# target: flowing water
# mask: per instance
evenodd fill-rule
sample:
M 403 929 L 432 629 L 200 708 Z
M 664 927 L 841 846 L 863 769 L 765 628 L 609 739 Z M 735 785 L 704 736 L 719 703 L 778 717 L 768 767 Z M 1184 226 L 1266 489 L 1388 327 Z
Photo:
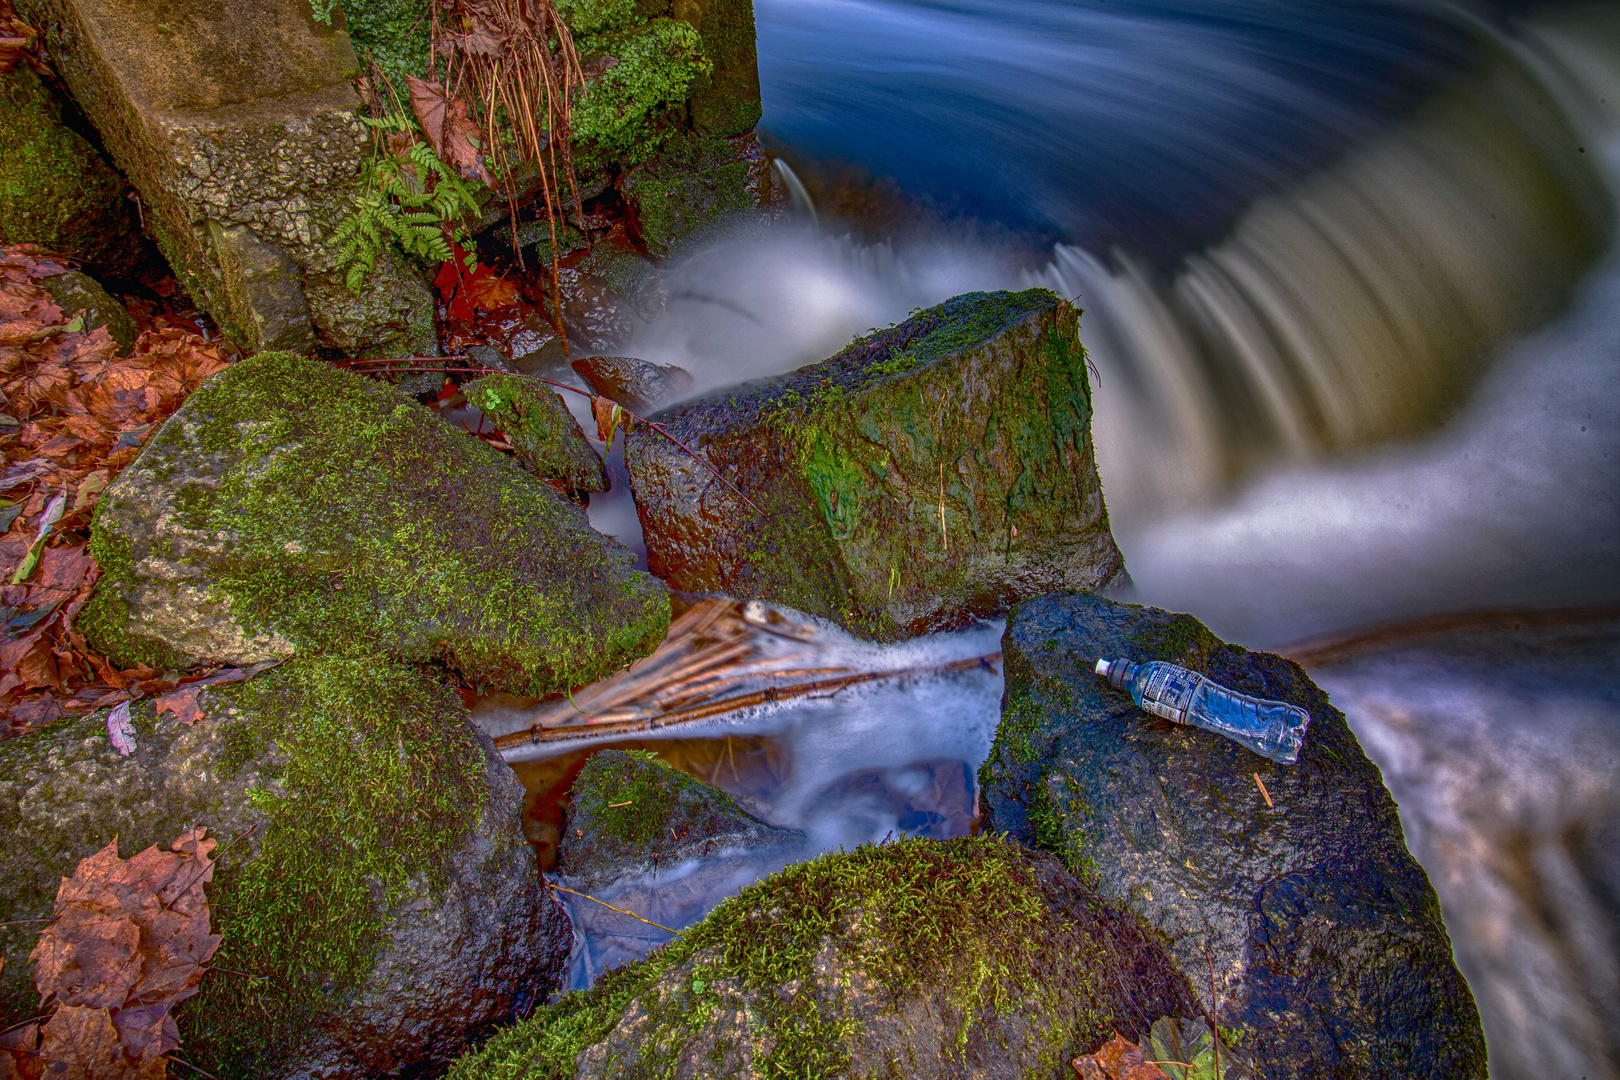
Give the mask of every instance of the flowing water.
M 1384 2 L 1306 5 L 1280 0 L 950 0 L 756 0 L 767 137 L 815 192 L 829 176 L 869 175 L 905 194 L 882 242 L 842 232 L 826 212 L 718 239 L 668 268 L 666 313 L 637 332 L 624 351 L 692 370 L 703 390 L 787 369 L 825 357 L 858 333 L 963 290 L 1041 285 L 1077 299 L 1099 374 L 1095 439 L 1114 527 L 1142 601 L 1195 613 L 1226 637 L 1269 648 L 1444 612 L 1620 603 L 1620 266 L 1612 207 L 1620 180 L 1620 11 L 1611 5 L 1477 6 Z M 1620 879 L 1613 826 L 1620 778 L 1620 674 L 1613 617 L 1588 614 L 1559 634 L 1500 619 L 1457 634 L 1420 633 L 1358 653 L 1304 652 L 1391 783 L 1413 849 L 1434 878 L 1462 966 L 1483 1008 L 1495 1077 L 1620 1077 Z M 935 835 L 965 828 L 959 813 L 995 721 L 995 679 L 979 676 L 874 689 L 753 718 L 743 771 L 708 770 L 774 820 L 811 830 L 817 851 L 913 825 Z M 678 867 L 629 891 L 680 926 L 764 866 Z M 596 950 L 578 978 L 657 939 L 579 911 Z M 608 499 L 592 520 L 633 540 L 632 516 Z M 701 775 L 718 759 L 668 746 Z M 906 645 L 922 654 L 967 646 L 946 640 Z

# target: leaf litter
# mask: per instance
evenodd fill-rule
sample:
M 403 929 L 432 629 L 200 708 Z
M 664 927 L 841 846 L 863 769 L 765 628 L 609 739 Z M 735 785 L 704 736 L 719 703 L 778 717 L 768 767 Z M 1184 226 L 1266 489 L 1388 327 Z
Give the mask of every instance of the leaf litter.
M 82 313 L 63 311 L 39 282 L 69 270 L 69 261 L 25 244 L 0 249 L 0 496 L 0 680 L 0 739 L 149 693 L 172 690 L 184 680 L 141 666 L 120 670 L 93 650 L 72 626 L 101 572 L 86 548 L 93 511 L 102 494 L 160 425 L 205 379 L 227 366 L 219 343 L 144 311 L 131 311 L 144 327 L 128 356 L 122 356 L 105 326 L 86 331 Z
M 167 1056 L 181 1042 L 171 1009 L 196 993 L 222 937 L 210 932 L 210 911 L 203 887 L 212 879 L 216 842 L 196 825 L 170 843 L 168 852 L 154 844 L 127 860 L 118 858 L 116 840 L 79 863 L 72 877 L 62 879 L 49 923 L 30 956 L 37 989 L 51 1010 L 42 1026 L 30 1023 L 12 1032 L 0 1049 L 0 1076 L 39 1074 L 89 1080 L 161 1080 L 166 1074 Z

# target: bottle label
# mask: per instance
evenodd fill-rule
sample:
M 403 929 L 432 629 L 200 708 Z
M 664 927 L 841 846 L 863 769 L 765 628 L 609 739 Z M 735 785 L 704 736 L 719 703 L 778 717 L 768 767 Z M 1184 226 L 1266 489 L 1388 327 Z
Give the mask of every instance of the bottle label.
M 1200 675 L 1178 666 L 1166 664 L 1153 672 L 1142 694 L 1142 708 L 1150 713 L 1179 724 L 1186 724 L 1188 707 L 1195 691 L 1202 680 Z

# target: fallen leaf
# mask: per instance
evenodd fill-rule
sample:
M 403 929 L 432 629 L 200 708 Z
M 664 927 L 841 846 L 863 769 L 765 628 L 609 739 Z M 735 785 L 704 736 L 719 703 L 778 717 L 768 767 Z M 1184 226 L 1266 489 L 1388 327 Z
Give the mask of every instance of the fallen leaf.
M 125 701 L 114 707 L 109 713 L 106 724 L 111 744 L 120 756 L 127 756 L 135 751 L 137 747 L 135 740 L 135 731 L 130 711 L 129 701 Z
M 209 933 L 210 911 L 203 889 L 214 873 L 211 853 L 218 843 L 196 826 L 172 841 L 169 852 L 153 845 L 124 861 L 117 856 L 116 840 L 79 863 L 72 877 L 61 880 L 52 918 L 31 955 L 35 982 L 42 996 L 55 999 L 56 1009 L 44 1030 L 48 1040 L 40 1051 L 51 1075 L 157 1080 L 164 1075 L 163 1055 L 178 1047 L 178 1032 L 169 1013 L 175 1004 L 195 994 L 221 937 Z
M 1113 1038 L 1094 1053 L 1071 1060 L 1071 1068 L 1085 1080 L 1171 1080 L 1155 1063 L 1145 1061 L 1142 1048 L 1116 1033 Z
M 591 402 L 592 414 L 597 426 L 598 438 L 610 447 L 622 410 L 618 404 L 605 397 L 593 396 Z
M 108 1009 L 74 1006 L 63 1006 L 58 1008 L 42 1029 L 40 1056 L 47 1065 L 47 1075 L 64 1080 L 123 1080 L 130 1075 L 122 1061 L 122 1049 Z
M 477 180 L 493 188 L 495 183 L 483 164 L 479 148 L 483 132 L 469 114 L 469 107 L 465 100 L 452 94 L 439 82 L 406 76 L 412 106 L 428 144 L 440 160 L 455 167 L 464 178 Z

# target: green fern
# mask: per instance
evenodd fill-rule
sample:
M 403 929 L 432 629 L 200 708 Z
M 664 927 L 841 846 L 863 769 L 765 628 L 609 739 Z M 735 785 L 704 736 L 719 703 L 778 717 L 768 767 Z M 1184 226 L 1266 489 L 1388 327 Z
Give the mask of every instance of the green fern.
M 441 161 L 426 142 L 417 141 L 406 152 L 406 162 L 387 152 L 375 154 L 366 162 L 351 212 L 342 220 L 334 234 L 340 264 L 346 266 L 345 283 L 350 290 L 357 293 L 387 243 L 394 242 L 407 254 L 430 263 L 441 263 L 453 257 L 451 242 L 464 243 L 467 234 L 462 222 L 479 213 L 474 186 Z M 415 124 L 401 113 L 378 118 L 361 118 L 367 125 L 385 132 L 415 132 Z

